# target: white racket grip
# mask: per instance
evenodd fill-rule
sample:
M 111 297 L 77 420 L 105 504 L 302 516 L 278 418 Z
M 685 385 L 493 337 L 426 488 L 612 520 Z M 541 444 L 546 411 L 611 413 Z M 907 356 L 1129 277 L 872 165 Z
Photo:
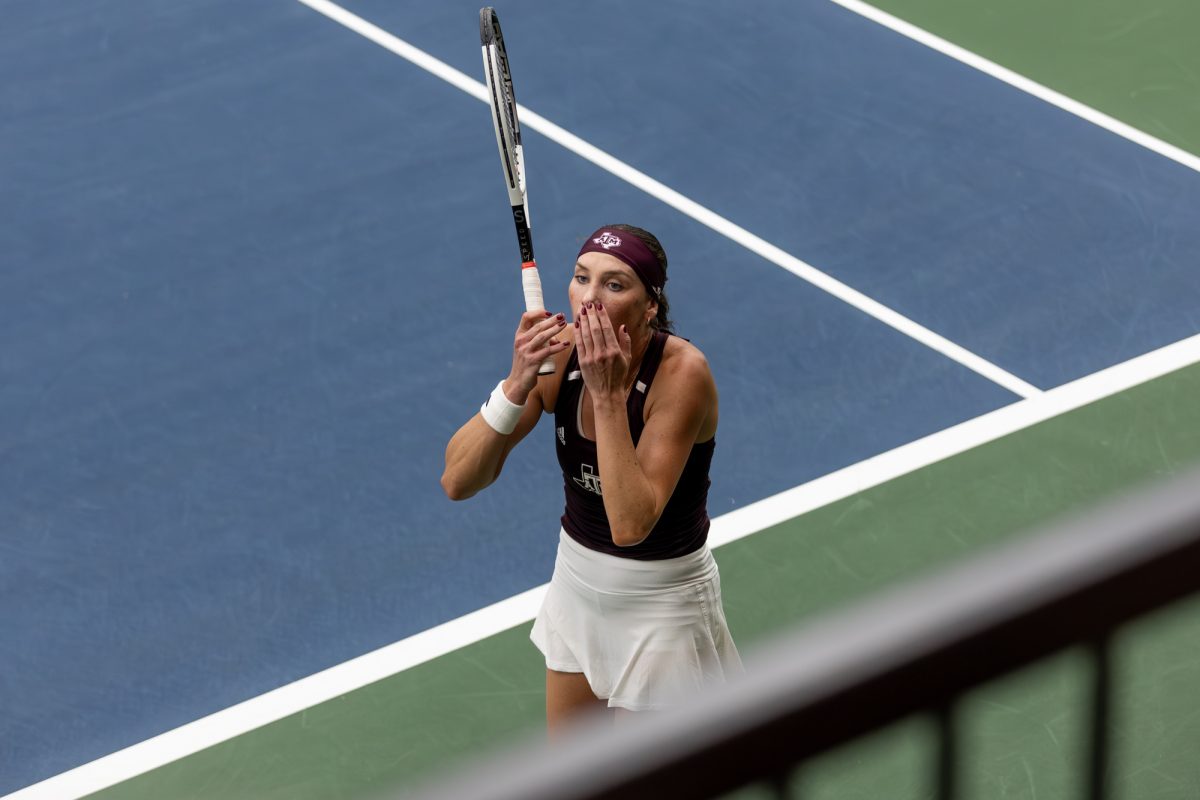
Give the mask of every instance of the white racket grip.
M 536 266 L 531 263 L 527 266 L 522 267 L 522 280 L 526 311 L 541 311 L 545 310 L 539 273 Z M 538 375 L 548 375 L 555 373 L 555 365 L 552 358 L 548 358 L 539 366 Z

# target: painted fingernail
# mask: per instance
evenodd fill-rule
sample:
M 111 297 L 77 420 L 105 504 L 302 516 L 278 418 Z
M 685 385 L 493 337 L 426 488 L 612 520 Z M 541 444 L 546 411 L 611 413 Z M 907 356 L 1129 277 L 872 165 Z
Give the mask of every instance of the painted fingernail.
M 574 327 L 577 328 L 579 328 L 579 322 L 577 319 L 574 323 Z
M 596 305 L 597 309 L 599 310 L 603 310 L 603 307 L 601 303 L 597 302 Z
M 547 311 L 544 311 L 544 313 L 546 317 L 550 317 L 551 316 L 551 312 Z
M 560 313 L 556 315 L 558 320 L 563 320 L 565 319 L 564 314 Z

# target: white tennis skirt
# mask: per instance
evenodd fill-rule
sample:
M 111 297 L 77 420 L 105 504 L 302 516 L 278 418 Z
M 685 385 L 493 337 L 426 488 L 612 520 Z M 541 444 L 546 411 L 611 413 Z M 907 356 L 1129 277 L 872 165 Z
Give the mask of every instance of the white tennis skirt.
M 723 612 L 718 568 L 707 545 L 683 557 L 652 561 L 628 559 L 594 551 L 577 543 L 562 530 L 553 576 L 530 637 L 544 655 L 548 670 L 584 674 L 594 694 L 611 706 L 637 711 L 663 709 L 676 704 L 689 694 L 742 672 L 742 665 Z

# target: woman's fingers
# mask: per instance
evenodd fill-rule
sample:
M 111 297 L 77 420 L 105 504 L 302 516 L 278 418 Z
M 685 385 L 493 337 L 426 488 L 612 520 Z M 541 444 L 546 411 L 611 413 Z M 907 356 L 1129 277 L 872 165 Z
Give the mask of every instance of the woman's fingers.
M 596 305 L 596 327 L 598 328 L 597 335 L 607 349 L 620 352 L 621 348 L 617 336 L 613 328 L 612 323 L 602 305 Z
M 556 332 L 561 327 L 562 315 L 547 317 L 543 319 L 539 318 L 535 323 L 518 330 L 516 337 L 517 346 L 520 347 L 528 343 L 546 331 Z M 522 323 L 523 327 L 528 314 L 523 316 Z M 533 312 L 540 316 L 545 312 Z
M 539 365 L 548 357 L 557 354 L 570 346 L 570 342 L 558 341 L 552 339 L 543 347 L 530 353 L 530 358 L 535 364 Z
M 587 318 L 587 309 L 585 304 L 580 310 L 576 318 L 576 325 L 577 329 L 576 344 L 579 351 L 579 358 L 582 363 L 590 358 L 592 348 L 591 345 L 589 322 Z
M 543 311 L 532 311 L 523 313 L 517 330 L 514 336 L 512 370 L 508 379 L 515 382 L 513 386 L 529 391 L 536 385 L 538 367 L 545 358 L 562 349 L 551 339 L 566 324 L 562 316 Z
M 606 311 L 597 303 L 593 303 L 583 309 L 585 324 L 584 337 L 587 341 L 587 346 L 592 356 L 597 360 L 613 358 L 620 353 L 620 348 Z
M 604 347 L 605 343 L 599 320 L 600 311 L 596 304 L 590 302 L 584 311 L 584 318 L 586 322 L 585 338 L 587 338 L 588 349 L 593 359 L 601 359 L 605 353 Z
M 547 321 L 554 318 L 550 311 L 527 311 L 522 314 L 518 327 L 518 332 L 523 332 L 528 330 L 536 325 Z
M 528 347 L 532 349 L 543 348 L 548 340 L 549 340 L 565 327 L 565 318 L 560 314 L 537 326 L 528 342 Z

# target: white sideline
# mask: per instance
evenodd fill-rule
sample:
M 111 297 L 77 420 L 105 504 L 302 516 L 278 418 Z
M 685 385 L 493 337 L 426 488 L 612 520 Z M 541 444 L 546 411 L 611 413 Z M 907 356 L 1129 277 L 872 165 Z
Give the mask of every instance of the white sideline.
M 1194 155 L 1043 85 L 914 25 L 859 0 L 831 0 L 844 8 L 877 23 L 1059 108 L 1193 170 L 1200 171 L 1200 157 Z
M 879 321 L 1022 397 L 1036 396 L 1041 390 L 998 366 L 843 283 L 670 188 L 562 128 L 520 104 L 519 114 L 523 127 L 534 130 L 565 148 L 707 227 Z M 312 9 L 447 82 L 482 102 L 490 102 L 484 85 L 447 64 L 328 0 L 297 0 Z

